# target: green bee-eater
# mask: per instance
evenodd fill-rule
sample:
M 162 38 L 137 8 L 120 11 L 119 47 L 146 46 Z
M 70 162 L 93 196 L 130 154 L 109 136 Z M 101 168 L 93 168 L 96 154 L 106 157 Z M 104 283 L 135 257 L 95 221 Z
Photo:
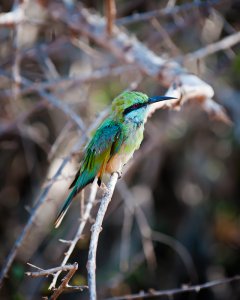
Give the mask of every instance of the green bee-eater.
M 122 168 L 129 160 L 132 156 L 135 150 L 139 148 L 143 139 L 144 125 L 146 121 L 150 104 L 160 101 L 174 99 L 173 97 L 159 96 L 149 98 L 146 94 L 134 91 L 132 92 L 124 92 L 118 96 L 113 100 L 110 114 L 108 118 L 104 120 L 98 128 L 87 146 L 83 156 L 79 171 L 77 173 L 75 178 L 70 186 L 71 191 L 64 204 L 59 214 L 55 223 L 55 227 L 58 227 L 67 211 L 72 200 L 85 186 L 94 181 L 96 176 L 98 179 L 98 184 L 100 187 L 103 174 L 106 173 L 112 174 L 114 172 L 121 174 Z

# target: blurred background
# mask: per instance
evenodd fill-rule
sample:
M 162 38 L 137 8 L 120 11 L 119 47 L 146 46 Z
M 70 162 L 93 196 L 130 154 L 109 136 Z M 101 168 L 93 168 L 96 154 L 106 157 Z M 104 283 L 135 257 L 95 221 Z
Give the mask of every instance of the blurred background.
M 117 16 L 116 23 L 123 26 L 159 56 L 180 62 L 190 73 L 194 73 L 214 88 L 215 92 L 214 100 L 225 108 L 232 124 L 211 118 L 197 103 L 188 103 L 179 110 L 159 110 L 147 121 L 144 141 L 125 170 L 123 178 L 119 181 L 105 219 L 98 246 L 97 267 L 98 294 L 100 299 L 134 293 L 144 290 L 172 289 L 183 285 L 202 283 L 239 274 L 240 266 L 240 138 L 240 46 L 236 44 L 223 51 L 218 51 L 200 60 L 188 60 L 186 55 L 238 32 L 240 25 L 240 1 L 208 1 L 142 0 L 130 1 L 116 1 Z M 161 95 L 166 91 L 157 81 L 141 73 L 137 66 L 124 63 L 86 37 L 77 35 L 66 28 L 64 23 L 56 22 L 49 18 L 47 5 L 51 2 L 62 3 L 69 12 L 83 6 L 104 16 L 106 3 L 102 1 L 9 1 L 1 0 L 0 5 L 0 234 L 0 261 L 2 265 L 29 218 L 32 209 L 43 189 L 50 186 L 45 203 L 38 210 L 30 231 L 24 240 L 0 292 L 0 299 L 38 299 L 52 295 L 48 288 L 52 278 L 27 278 L 23 272 L 34 270 L 25 263 L 29 262 L 45 269 L 61 265 L 67 245 L 59 242 L 60 238 L 67 240 L 72 239 L 78 227 L 80 212 L 80 196 L 75 201 L 60 228 L 54 229 L 53 222 L 60 207 L 65 198 L 79 164 L 81 153 L 75 145 L 82 149 L 86 140 L 84 133 L 111 103 L 112 99 L 124 90 L 133 88 L 151 95 Z M 240 300 L 239 281 L 194 293 L 179 295 L 173 299 Z M 68 262 L 78 262 L 79 269 L 71 281 L 76 285 L 87 284 L 86 266 L 91 226 L 90 221 Z M 178 6 L 183 8 L 171 14 L 159 15 L 143 20 L 134 21 L 132 16 L 162 9 L 173 9 Z M 61 299 L 88 299 L 88 292 L 61 294 Z M 21 17 L 21 12 L 32 21 L 14 24 L 14 19 Z M 52 179 L 66 157 L 70 158 L 64 168 Z M 16 12 L 12 21 L 6 18 L 6 13 Z M 91 215 L 94 220 L 97 203 Z M 76 120 L 71 111 L 81 118 Z

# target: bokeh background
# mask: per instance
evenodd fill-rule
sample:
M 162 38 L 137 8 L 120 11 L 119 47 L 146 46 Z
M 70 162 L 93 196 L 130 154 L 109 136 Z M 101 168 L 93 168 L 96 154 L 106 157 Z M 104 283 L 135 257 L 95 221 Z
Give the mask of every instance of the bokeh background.
M 215 100 L 225 108 L 232 124 L 211 118 L 197 103 L 188 103 L 179 110 L 158 110 L 146 124 L 145 137 L 140 150 L 136 152 L 118 184 L 106 216 L 98 247 L 97 266 L 98 291 L 100 299 L 154 289 L 170 289 L 189 284 L 197 284 L 240 274 L 240 90 L 240 48 L 238 44 L 190 63 L 185 59 L 186 55 L 237 32 L 240 26 L 240 1 L 214 1 L 214 4 L 200 5 L 200 1 L 149 0 L 125 1 L 116 1 L 117 11 L 117 21 L 122 21 L 127 30 L 160 56 L 178 61 L 191 73 L 196 74 L 215 89 Z M 73 150 L 73 145 L 84 136 L 70 116 L 52 105 L 37 90 L 30 90 L 33 84 L 50 83 L 50 92 L 80 116 L 87 129 L 103 110 L 110 105 L 113 98 L 125 89 L 136 89 L 151 95 L 161 95 L 166 91 L 157 81 L 142 74 L 136 66 L 127 65 L 87 38 L 77 36 L 62 24 L 48 19 L 45 7 L 49 1 L 2 1 L 0 5 L 1 16 L 19 6 L 36 22 L 0 25 L 0 245 L 0 260 L 2 264 L 27 221 L 42 189 L 47 185 L 66 155 L 70 155 L 71 159 L 51 187 L 46 203 L 41 208 L 28 236 L 22 245 L 0 292 L 0 299 L 38 299 L 51 294 L 48 290 L 51 278 L 36 279 L 28 278 L 23 273 L 33 269 L 25 263 L 29 262 L 46 269 L 60 265 L 66 246 L 57 239 L 72 239 L 78 226 L 80 211 L 79 196 L 72 206 L 61 227 L 53 230 L 53 222 L 59 208 L 68 192 L 68 187 L 77 169 L 82 154 Z M 172 299 L 240 300 L 239 281 L 203 291 L 176 296 Z M 71 282 L 77 284 L 87 284 L 86 264 L 90 235 L 90 224 L 88 224 L 69 261 L 79 263 L 79 269 Z M 191 8 L 169 16 L 157 16 L 144 21 L 127 23 L 124 17 L 187 4 L 193 4 Z M 100 14 L 105 14 L 103 1 L 73 1 L 61 1 L 71 11 L 77 6 L 83 5 Z M 106 68 L 109 76 L 102 76 L 80 83 L 67 79 L 80 76 L 91 76 L 92 72 Z M 62 299 L 87 299 L 89 294 L 85 291 L 60 295 Z M 119 67 L 118 75 L 113 75 L 113 70 Z M 94 220 L 97 203 L 91 215 Z M 149 244 L 155 252 L 148 251 Z

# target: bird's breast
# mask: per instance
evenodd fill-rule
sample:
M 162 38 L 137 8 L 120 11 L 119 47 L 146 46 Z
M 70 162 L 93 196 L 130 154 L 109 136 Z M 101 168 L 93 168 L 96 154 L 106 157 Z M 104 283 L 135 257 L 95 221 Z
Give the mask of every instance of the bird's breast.
M 143 125 L 138 127 L 133 128 L 129 128 L 126 132 L 126 136 L 122 145 L 119 150 L 108 162 L 106 168 L 106 172 L 110 173 L 117 172 L 121 173 L 123 167 L 132 157 L 134 152 L 139 148 L 141 143 L 143 139 L 143 133 L 144 127 Z

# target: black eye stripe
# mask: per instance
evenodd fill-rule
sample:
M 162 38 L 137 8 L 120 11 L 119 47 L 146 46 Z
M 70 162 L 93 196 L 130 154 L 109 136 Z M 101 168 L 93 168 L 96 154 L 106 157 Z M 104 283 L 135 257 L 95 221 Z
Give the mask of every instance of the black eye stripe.
M 134 104 L 127 108 L 123 111 L 123 115 L 127 115 L 126 114 L 130 113 L 130 112 L 145 106 L 148 104 L 146 103 L 136 103 L 138 104 Z

